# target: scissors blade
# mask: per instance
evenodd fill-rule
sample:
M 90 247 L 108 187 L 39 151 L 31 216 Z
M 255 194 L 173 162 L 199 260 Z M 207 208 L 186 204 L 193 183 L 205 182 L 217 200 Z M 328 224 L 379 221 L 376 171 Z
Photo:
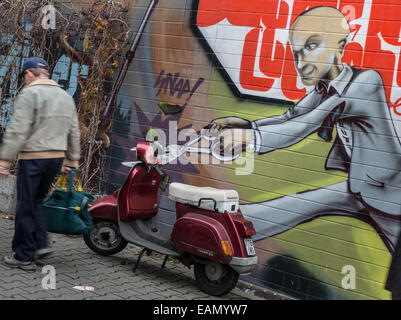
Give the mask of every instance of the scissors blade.
M 211 153 L 210 149 L 206 148 L 189 147 L 186 150 L 186 152 L 195 153 L 200 153 L 211 154 Z
M 194 144 L 198 142 L 202 139 L 202 135 L 200 135 L 198 136 L 194 139 L 190 141 L 183 145 L 182 146 L 181 148 L 187 148 Z
M 121 164 L 124 166 L 129 167 L 133 167 L 136 162 L 122 162 Z

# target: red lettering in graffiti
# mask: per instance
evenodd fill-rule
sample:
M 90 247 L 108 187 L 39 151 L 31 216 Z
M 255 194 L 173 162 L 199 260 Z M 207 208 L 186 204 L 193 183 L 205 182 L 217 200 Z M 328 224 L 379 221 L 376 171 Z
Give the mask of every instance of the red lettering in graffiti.
M 308 9 L 311 8 L 319 6 L 326 6 L 337 7 L 338 0 L 295 0 L 294 2 L 291 19 L 290 24 L 291 25 L 292 25 L 295 19 L 302 13 Z
M 401 89 L 401 6 L 399 0 L 294 0 L 293 2 L 285 0 L 216 0 L 212 1 L 204 0 L 199 0 L 198 26 L 210 26 L 218 23 L 225 19 L 234 26 L 246 26 L 251 28 L 244 40 L 239 76 L 241 88 L 254 91 L 256 95 L 269 91 L 273 86 L 275 79 L 281 79 L 281 89 L 285 97 L 290 100 L 297 100 L 303 97 L 305 90 L 297 88 L 297 75 L 290 46 L 287 39 L 283 39 L 283 33 L 301 13 L 310 8 L 318 6 L 330 6 L 338 8 L 342 12 L 350 24 L 351 34 L 349 41 L 344 50 L 342 62 L 360 68 L 377 70 L 382 76 L 388 100 L 395 112 L 399 113 Z
M 284 63 L 284 70 L 282 76 L 282 89 L 284 96 L 290 100 L 298 100 L 305 96 L 306 89 L 299 89 L 297 86 L 297 72 L 295 68 L 294 60 L 292 52 L 290 46 L 289 42 L 287 42 L 285 62 Z
M 400 60 L 399 62 L 401 47 L 401 7 L 399 2 L 389 1 L 379 1 L 377 0 L 372 3 L 371 13 L 366 44 L 364 49 L 363 68 L 372 69 L 379 71 L 383 79 L 387 97 L 390 104 L 397 113 L 397 102 L 393 101 L 391 92 L 401 85 Z M 397 60 L 398 55 L 398 65 L 396 65 Z
M 283 44 L 275 38 L 277 29 L 285 29 L 286 27 L 289 14 L 289 5 L 285 2 L 281 2 L 280 7 L 278 7 L 279 2 L 274 2 L 275 5 L 270 6 L 271 11 L 275 14 L 269 15 L 265 15 L 262 20 L 266 28 L 263 33 L 263 37 L 259 64 L 261 72 L 270 77 L 280 78 L 282 71 L 285 53 L 285 44 Z
M 363 57 L 363 48 L 359 43 L 353 42 L 348 44 L 347 44 L 345 48 L 342 60 L 342 62 L 349 64 L 347 65 L 352 65 L 356 67 L 356 68 L 360 68 L 362 67 Z
M 248 33 L 245 39 L 244 45 L 244 49 L 241 63 L 240 78 L 240 83 L 243 88 L 256 91 L 268 91 L 272 86 L 275 80 L 264 77 L 258 77 L 254 76 L 254 72 L 256 59 L 256 55 L 258 43 L 259 33 L 259 29 L 254 29 Z

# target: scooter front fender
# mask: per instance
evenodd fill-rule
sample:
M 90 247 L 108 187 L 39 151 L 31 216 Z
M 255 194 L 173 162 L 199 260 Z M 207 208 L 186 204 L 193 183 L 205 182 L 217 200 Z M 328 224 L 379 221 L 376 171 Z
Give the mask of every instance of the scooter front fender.
M 188 213 L 183 217 L 179 218 L 174 225 L 171 239 L 177 247 L 178 251 L 185 252 L 204 258 L 224 264 L 228 264 L 232 258 L 232 256 L 226 254 L 222 248 L 222 240 L 232 248 L 230 238 L 224 226 L 217 220 L 207 216 L 194 213 Z
M 109 195 L 101 198 L 93 202 L 88 210 L 90 214 L 93 219 L 97 219 L 110 220 L 115 222 L 118 223 L 117 210 L 117 198 L 113 195 Z

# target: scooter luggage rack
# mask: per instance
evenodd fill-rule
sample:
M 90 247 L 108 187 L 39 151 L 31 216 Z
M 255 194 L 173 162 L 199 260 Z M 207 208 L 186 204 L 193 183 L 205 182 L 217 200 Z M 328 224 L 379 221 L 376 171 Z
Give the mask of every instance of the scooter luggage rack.
M 215 199 L 211 198 L 200 198 L 197 206 L 195 207 L 200 208 L 201 208 L 201 202 L 204 201 L 213 201 L 214 203 L 214 211 L 217 212 L 218 212 L 217 205 L 217 203 Z
M 235 190 L 227 189 L 219 189 L 208 187 L 200 187 L 174 182 L 170 184 L 169 191 L 169 199 L 195 208 L 222 213 L 226 211 L 230 213 L 237 213 L 239 206 L 239 195 Z

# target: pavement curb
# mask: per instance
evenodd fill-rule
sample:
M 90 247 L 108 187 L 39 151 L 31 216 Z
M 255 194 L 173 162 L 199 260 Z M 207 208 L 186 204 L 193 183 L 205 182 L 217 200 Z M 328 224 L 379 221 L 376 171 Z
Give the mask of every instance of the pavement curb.
M 236 288 L 243 293 L 247 297 L 252 300 L 296 300 L 296 299 L 269 289 L 243 280 L 239 280 L 237 284 Z

